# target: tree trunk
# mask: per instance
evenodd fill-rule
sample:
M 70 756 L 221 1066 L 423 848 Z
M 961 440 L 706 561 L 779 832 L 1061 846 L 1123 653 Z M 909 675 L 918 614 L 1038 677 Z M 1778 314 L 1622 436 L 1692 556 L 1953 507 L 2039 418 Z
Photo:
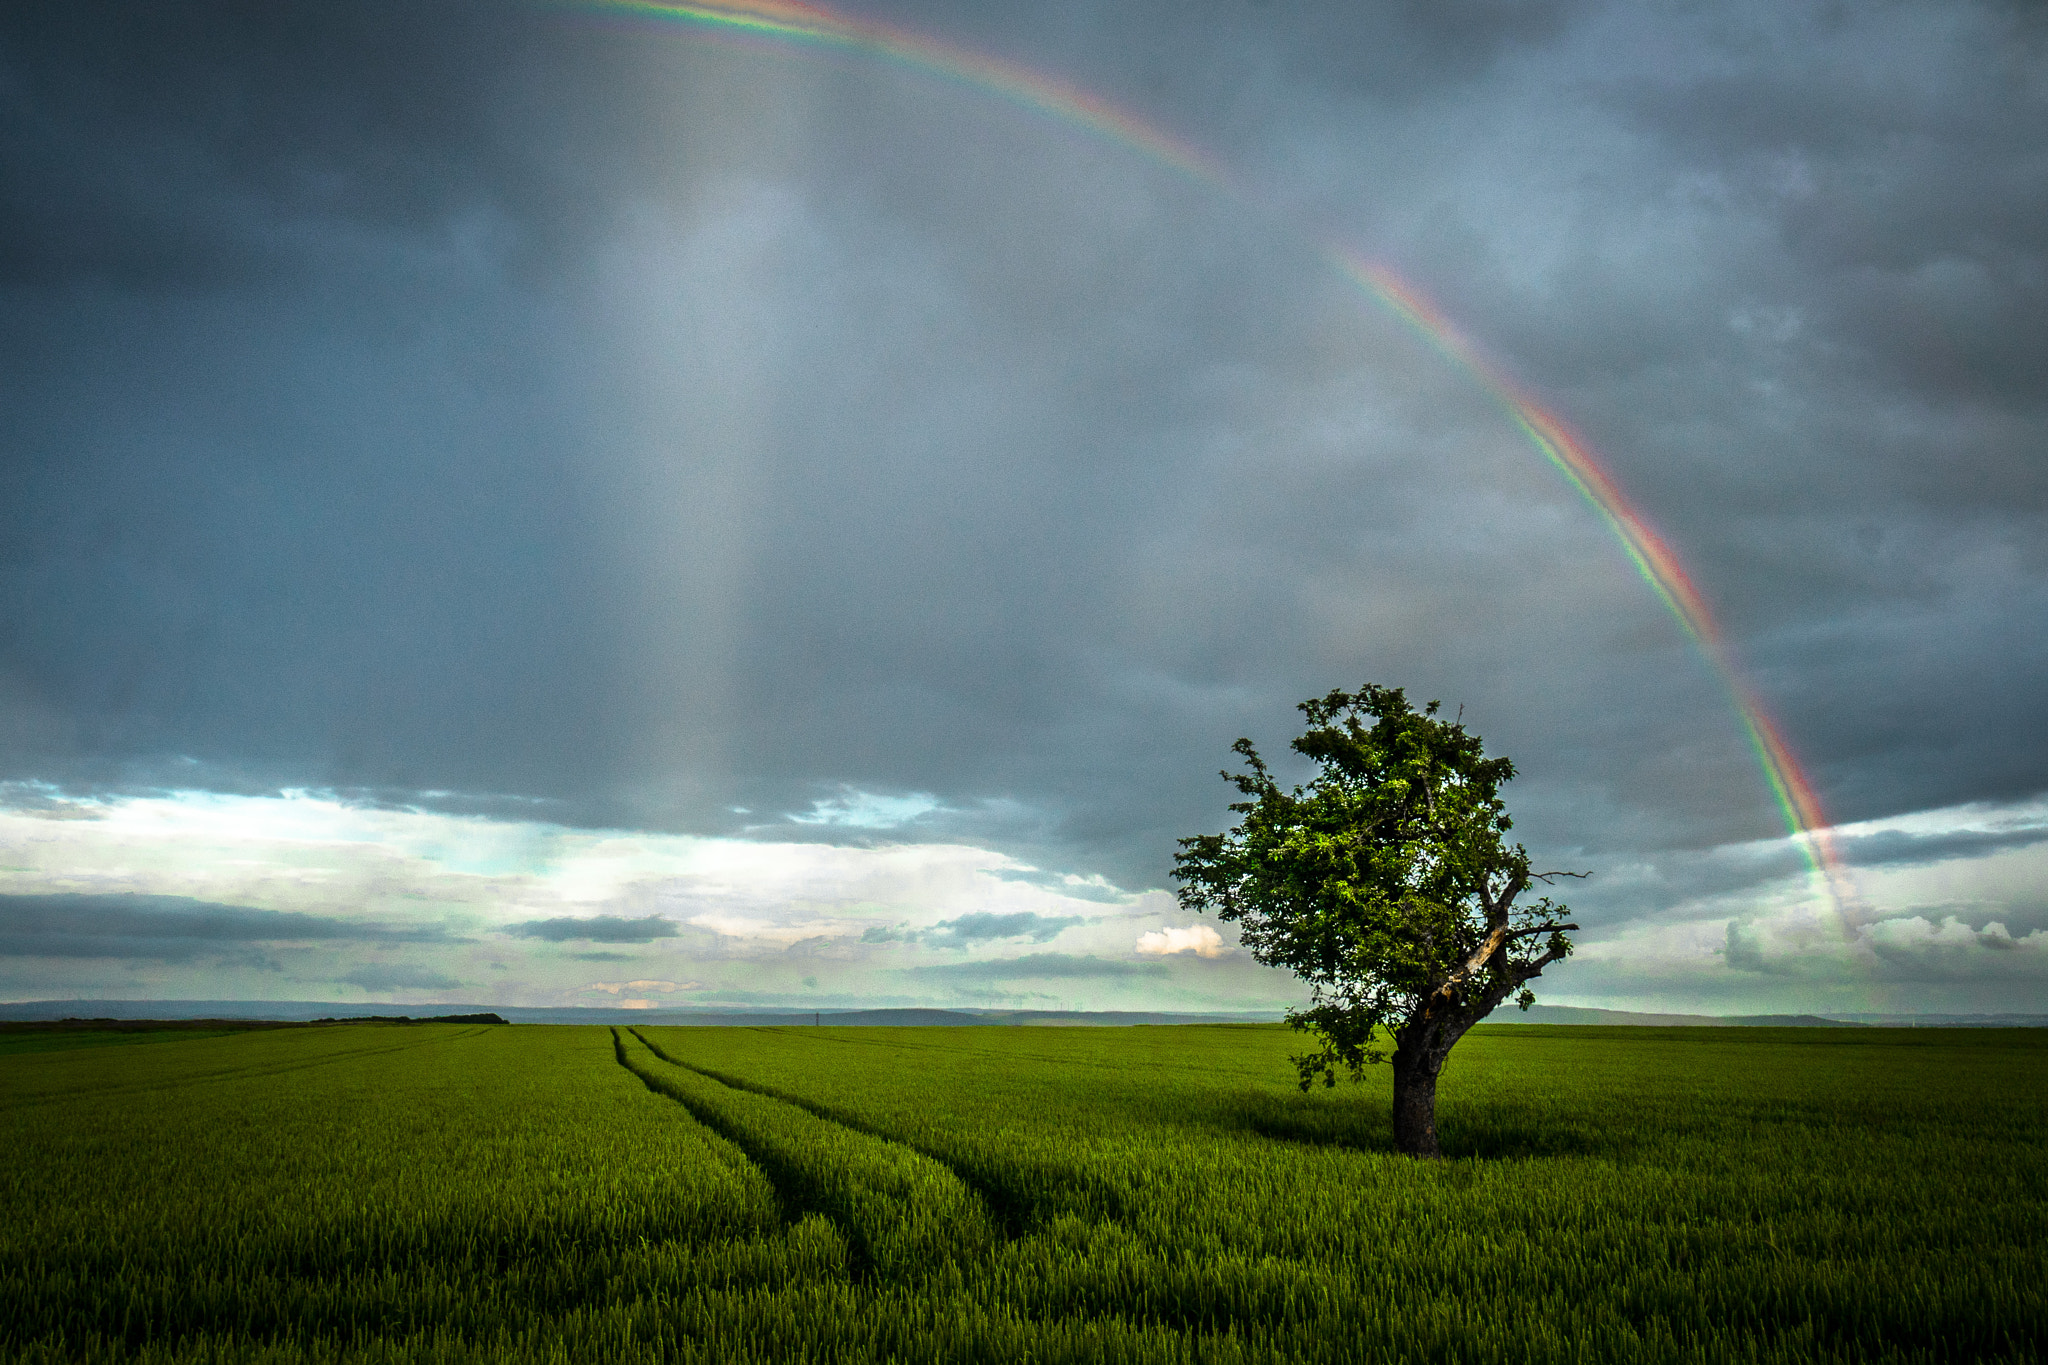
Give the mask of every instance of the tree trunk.
M 1402 1153 L 1424 1159 L 1437 1159 L 1441 1155 L 1435 1121 L 1436 1088 L 1438 1076 L 1447 1051 L 1399 1048 L 1392 1059 L 1394 1083 L 1393 1125 L 1396 1148 Z

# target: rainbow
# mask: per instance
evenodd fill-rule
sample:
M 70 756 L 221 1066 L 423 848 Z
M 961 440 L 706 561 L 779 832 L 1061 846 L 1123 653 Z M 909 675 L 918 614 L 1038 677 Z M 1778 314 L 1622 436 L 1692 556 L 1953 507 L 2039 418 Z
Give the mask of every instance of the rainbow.
M 1670 547 L 1626 497 L 1583 441 L 1476 349 L 1418 289 L 1340 243 L 1320 241 L 1321 252 L 1344 277 L 1409 325 L 1433 348 L 1475 377 L 1535 446 L 1605 521 L 1645 581 L 1657 594 L 1716 673 L 1744 729 L 1791 838 L 1803 852 L 1816 883 L 1825 891 L 1845 932 L 1852 932 L 1856 891 L 1832 841 L 1831 825 L 1810 782 L 1760 700 L 1744 681 L 1708 605 Z M 1045 73 L 906 29 L 791 0 L 721 0 L 715 3 L 665 3 L 661 0 L 570 0 L 568 8 L 629 16 L 712 31 L 858 52 L 964 85 L 1118 143 L 1239 199 L 1249 197 L 1219 160 L 1094 94 Z
M 1326 244 L 1325 251 L 1348 277 L 1391 309 L 1441 353 L 1475 375 L 1542 454 L 1603 518 L 1645 581 L 1655 591 L 1713 668 L 1742 724 L 1791 837 L 1801 849 L 1815 878 L 1824 886 L 1845 930 L 1853 928 L 1852 911 L 1858 901 L 1856 889 L 1834 847 L 1830 823 L 1810 782 L 1762 702 L 1743 680 L 1711 611 L 1672 549 L 1628 501 L 1588 448 L 1567 426 L 1484 358 L 1430 302 L 1406 282 L 1343 247 Z

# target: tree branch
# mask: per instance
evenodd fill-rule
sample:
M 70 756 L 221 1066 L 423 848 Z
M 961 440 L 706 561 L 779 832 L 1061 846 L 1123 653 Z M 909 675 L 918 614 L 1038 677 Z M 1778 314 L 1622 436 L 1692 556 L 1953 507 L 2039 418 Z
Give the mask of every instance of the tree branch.
M 1492 929 L 1478 948 L 1456 969 L 1448 975 L 1433 995 L 1447 996 L 1478 973 L 1506 943 L 1510 937 L 1506 925 L 1502 924 Z
M 1581 927 L 1574 923 L 1561 923 L 1551 922 L 1508 933 L 1505 937 L 1509 941 L 1536 936 L 1542 934 L 1567 930 L 1578 931 Z
M 1504 924 L 1492 930 L 1478 948 L 1431 993 L 1431 998 L 1449 998 L 1460 987 L 1478 975 L 1509 943 L 1543 934 L 1578 930 L 1579 925 L 1567 923 L 1550 923 L 1517 931 L 1509 931 Z M 1509 983 L 1504 989 L 1511 990 L 1540 973 L 1541 967 L 1562 957 L 1565 951 L 1552 950 L 1528 964 L 1507 963 Z M 1523 968 L 1517 976 L 1517 965 Z

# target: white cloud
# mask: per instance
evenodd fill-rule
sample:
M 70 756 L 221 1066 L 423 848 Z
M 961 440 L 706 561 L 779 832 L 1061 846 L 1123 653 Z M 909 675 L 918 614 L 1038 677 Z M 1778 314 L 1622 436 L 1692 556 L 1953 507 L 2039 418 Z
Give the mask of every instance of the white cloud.
M 789 820 L 802 824 L 878 830 L 898 828 L 940 809 L 940 802 L 932 794 L 919 792 L 893 797 L 847 788 L 837 797 L 815 801 L 809 813 L 788 815 Z
M 35 801 L 0 802 L 0 894 L 149 894 L 403 929 L 445 929 L 448 943 L 411 956 L 449 982 L 484 982 L 436 998 L 531 1006 L 665 998 L 663 990 L 626 981 L 589 982 L 590 960 L 629 960 L 645 979 L 690 985 L 693 1002 L 775 1004 L 792 995 L 831 1002 L 946 1003 L 936 982 L 905 998 L 899 968 L 955 960 L 986 945 L 961 929 L 1022 925 L 1035 942 L 1057 927 L 1071 952 L 1123 958 L 1136 931 L 1157 927 L 1172 914 L 1172 895 L 1157 890 L 1122 895 L 1121 914 L 1105 915 L 1100 879 L 1046 875 L 997 851 L 953 842 L 861 846 L 575 828 L 479 815 L 353 806 L 327 793 L 261 797 L 179 793 L 71 804 L 37 792 Z M 145 984 L 135 963 L 59 964 L 0 958 L 0 1000 L 69 997 L 318 998 L 375 964 L 353 943 L 276 952 L 282 973 L 215 962 L 152 964 Z M 1272 989 L 1248 978 L 1186 986 L 1153 975 L 1106 981 L 1091 995 L 1097 1008 L 1266 1007 Z M 583 939 L 515 931 L 560 922 L 598 926 L 672 924 L 679 930 L 617 952 L 591 953 Z
M 694 981 L 677 982 L 662 980 L 643 980 L 624 982 L 592 982 L 585 985 L 584 990 L 604 993 L 614 996 L 622 996 L 629 991 L 637 995 L 660 994 L 671 994 L 703 990 L 702 984 Z
M 771 919 L 729 914 L 704 914 L 692 918 L 689 923 L 730 939 L 789 945 L 811 938 L 833 936 L 833 931 L 849 935 L 860 927 L 829 920 L 821 921 L 813 920 L 791 923 L 778 923 Z
M 182 793 L 74 804 L 42 792 L 35 801 L 0 806 L 0 894 L 153 894 L 379 926 L 444 930 L 448 941 L 407 955 L 437 999 L 522 1004 L 671 999 L 771 1003 L 793 996 L 940 1004 L 939 980 L 902 972 L 977 958 L 995 941 L 960 931 L 1007 929 L 1041 943 L 1055 926 L 1068 955 L 1184 964 L 1170 977 L 1105 978 L 1090 994 L 1095 1008 L 1266 1007 L 1292 997 L 1292 978 L 1254 965 L 1216 926 L 1185 923 L 1170 891 L 1136 891 L 1106 912 L 1103 886 L 962 843 L 908 843 L 871 847 L 582 829 L 480 816 L 357 807 L 323 794 L 253 797 Z M 1857 870 L 1865 909 L 1846 923 L 1814 882 L 1746 845 L 1716 852 L 1780 870 L 1769 877 L 1704 878 L 1651 913 L 1591 920 L 1575 957 L 1552 968 L 1537 988 L 1548 1002 L 1727 1012 L 2022 1009 L 2048 982 L 2048 845 L 2025 837 L 2043 818 L 2038 802 L 1925 813 L 1843 829 L 1839 836 L 1872 859 Z M 139 966 L 0 962 L 0 999 L 147 993 L 198 998 L 313 998 L 387 965 L 368 948 L 344 944 L 280 949 L 260 967 L 200 961 Z M 588 983 L 590 952 L 507 929 L 560 920 L 611 922 L 676 924 L 629 955 L 643 981 Z M 1241 963 L 1222 975 L 1198 962 Z
M 1169 927 L 1145 933 L 1138 938 L 1135 948 L 1139 953 L 1162 956 L 1183 953 L 1192 953 L 1204 958 L 1218 958 L 1226 952 L 1220 936 L 1216 930 L 1206 925 L 1195 925 L 1186 927 Z
M 2003 922 L 1991 921 L 1977 929 L 1951 915 L 1936 923 L 1920 915 L 1882 921 L 1865 929 L 1865 938 L 1885 972 L 1913 980 L 1967 980 L 1987 978 L 2019 978 L 2048 989 L 2048 930 L 2037 930 L 2016 938 Z

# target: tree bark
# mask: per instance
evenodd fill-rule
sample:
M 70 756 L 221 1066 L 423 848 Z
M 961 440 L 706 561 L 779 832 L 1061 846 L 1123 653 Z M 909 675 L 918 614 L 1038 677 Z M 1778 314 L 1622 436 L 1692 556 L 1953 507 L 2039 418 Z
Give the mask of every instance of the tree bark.
M 1435 1121 L 1436 1085 L 1445 1054 L 1427 1049 L 1398 1048 L 1392 1059 L 1394 1084 L 1393 1107 L 1393 1125 L 1396 1148 L 1404 1154 L 1426 1159 L 1438 1159 L 1441 1155 Z

